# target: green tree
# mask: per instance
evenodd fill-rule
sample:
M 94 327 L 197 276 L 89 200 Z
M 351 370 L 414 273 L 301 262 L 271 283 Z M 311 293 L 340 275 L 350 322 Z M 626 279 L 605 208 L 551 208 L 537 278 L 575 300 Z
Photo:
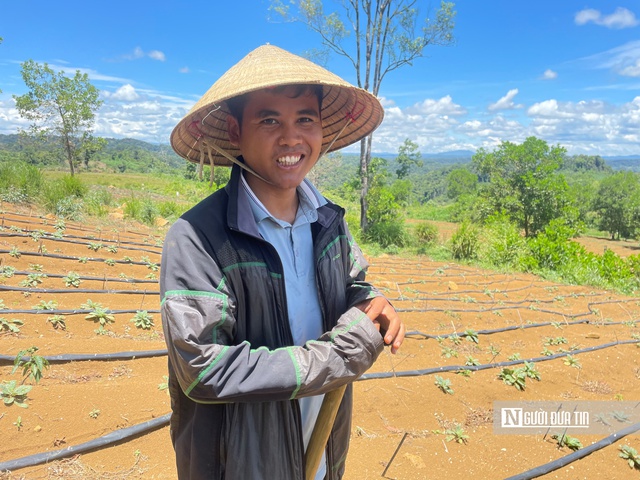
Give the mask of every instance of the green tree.
M 637 234 L 640 229 L 640 180 L 637 174 L 633 172 L 618 172 L 602 180 L 594 200 L 593 208 L 599 215 L 599 229 L 609 232 L 612 240 L 623 238 L 636 238 Z
M 413 61 L 424 55 L 424 49 L 430 45 L 452 45 L 455 13 L 453 3 L 443 1 L 434 17 L 420 21 L 416 5 L 418 0 L 351 0 L 340 2 L 341 10 L 325 14 L 323 0 L 293 0 L 287 3 L 283 0 L 271 0 L 270 10 L 287 19 L 299 20 L 320 36 L 325 50 L 321 53 L 325 55 L 331 51 L 346 58 L 354 68 L 358 86 L 378 96 L 382 82 L 388 73 L 407 65 L 412 65 Z M 368 227 L 369 169 L 372 160 L 371 153 L 372 139 L 371 135 L 361 141 L 360 149 L 361 205 L 360 220 L 361 228 L 365 233 Z
M 395 173 L 400 181 L 408 176 L 410 167 L 413 165 L 420 167 L 422 166 L 421 155 L 418 144 L 406 138 L 403 144 L 399 148 L 396 160 L 399 166 Z
M 17 110 L 22 117 L 33 122 L 29 130 L 35 136 L 56 138 L 68 162 L 71 175 L 75 174 L 75 166 L 80 163 L 85 152 L 92 154 L 100 147 L 100 143 L 95 140 L 92 134 L 95 113 L 103 103 L 99 98 L 99 92 L 89 81 L 88 75 L 77 70 L 73 78 L 66 77 L 63 72 L 54 72 L 47 63 L 39 64 L 30 59 L 21 64 L 21 75 L 28 89 L 26 94 L 19 96 L 13 95 Z
M 451 199 L 456 199 L 462 195 L 467 195 L 475 193 L 478 183 L 478 177 L 466 168 L 456 168 L 447 174 L 447 197 Z
M 527 237 L 536 235 L 552 220 L 569 214 L 568 186 L 564 177 L 556 172 L 562 164 L 566 150 L 559 146 L 549 147 L 546 142 L 535 137 L 529 137 L 520 145 L 505 141 L 492 153 L 480 148 L 472 158 L 472 165 L 480 176 L 488 179 L 488 183 L 483 187 L 480 193 L 487 216 L 497 212 L 504 212 L 523 229 Z

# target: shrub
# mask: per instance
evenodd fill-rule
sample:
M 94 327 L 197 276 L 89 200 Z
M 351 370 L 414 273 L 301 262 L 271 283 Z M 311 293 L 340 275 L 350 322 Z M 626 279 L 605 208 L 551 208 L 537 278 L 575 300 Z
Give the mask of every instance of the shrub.
M 41 172 L 37 167 L 21 162 L 13 162 L 0 162 L 0 197 L 3 201 L 7 201 L 13 203 L 26 203 L 34 201 L 41 191 L 44 180 Z
M 479 243 L 479 236 L 480 232 L 477 226 L 469 222 L 464 221 L 452 236 L 451 241 L 451 251 L 454 258 L 460 260 L 467 260 L 477 258 Z
M 371 242 L 379 244 L 382 248 L 399 247 L 405 247 L 408 243 L 408 236 L 405 227 L 401 222 L 395 221 L 373 223 L 371 224 L 364 235 L 364 240 L 367 242 Z
M 427 222 L 421 223 L 416 227 L 415 232 L 418 242 L 423 245 L 430 245 L 436 242 L 439 233 L 438 229 L 434 224 Z
M 505 265 L 512 267 L 520 265 L 522 258 L 529 252 L 525 238 L 521 235 L 520 230 L 515 224 L 510 221 L 508 216 L 504 215 L 495 215 L 488 218 L 482 235 L 483 239 L 481 246 L 481 257 L 496 266 Z
M 109 207 L 113 204 L 113 195 L 106 188 L 103 187 L 94 189 L 85 197 L 85 208 L 88 214 L 103 217 L 107 215 L 109 211 Z

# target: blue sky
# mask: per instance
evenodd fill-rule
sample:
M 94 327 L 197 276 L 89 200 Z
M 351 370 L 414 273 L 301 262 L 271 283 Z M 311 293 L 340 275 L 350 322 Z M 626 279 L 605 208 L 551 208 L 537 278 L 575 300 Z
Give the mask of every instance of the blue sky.
M 493 148 L 506 140 L 518 143 L 532 135 L 565 147 L 570 154 L 640 155 L 640 0 L 539 0 L 533 3 L 509 0 L 463 0 L 456 3 L 455 46 L 426 48 L 424 57 L 386 77 L 380 91 L 386 118 L 374 137 L 374 151 L 394 153 L 406 137 L 417 143 L 424 154 L 461 149 Z M 267 42 L 299 54 L 320 46 L 318 36 L 301 24 L 269 21 L 269 0 L 203 1 L 75 1 L 16 0 L 3 3 L 0 20 L 0 90 L 0 133 L 14 133 L 28 125 L 17 115 L 12 95 L 26 93 L 20 74 L 20 63 L 30 59 L 70 72 L 86 71 L 105 102 L 97 114 L 96 134 L 104 137 L 133 138 L 156 143 L 167 143 L 172 128 L 218 77 L 250 51 Z M 346 60 L 333 54 L 325 66 L 354 84 L 356 76 Z M 429 6 L 436 10 L 438 2 L 418 1 L 420 18 L 426 16 Z M 325 12 L 336 8 L 333 2 L 325 1 Z

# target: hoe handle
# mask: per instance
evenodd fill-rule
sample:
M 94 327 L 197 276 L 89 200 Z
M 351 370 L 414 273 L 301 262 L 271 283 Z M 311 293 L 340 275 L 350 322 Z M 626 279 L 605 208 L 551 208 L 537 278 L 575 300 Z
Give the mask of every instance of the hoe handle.
M 308 480 L 314 479 L 332 428 L 343 396 L 347 385 L 346 384 L 332 391 L 326 393 L 305 454 L 305 478 Z

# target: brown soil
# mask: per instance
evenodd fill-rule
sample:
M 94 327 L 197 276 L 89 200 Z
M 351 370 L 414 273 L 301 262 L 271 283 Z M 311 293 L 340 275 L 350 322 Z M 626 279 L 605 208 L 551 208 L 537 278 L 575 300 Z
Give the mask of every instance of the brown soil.
M 386 479 L 460 478 L 499 479 L 514 475 L 571 453 L 543 435 L 496 435 L 492 426 L 492 407 L 495 400 L 640 400 L 640 360 L 636 343 L 576 354 L 582 368 L 567 367 L 562 358 L 536 363 L 542 381 L 528 380 L 523 392 L 498 380 L 498 367 L 476 372 L 467 377 L 453 373 L 441 373 L 455 391 L 451 396 L 437 389 L 432 374 L 363 380 L 355 384 L 356 396 L 346 480 L 378 479 L 387 468 Z M 385 256 L 372 259 L 369 279 L 381 287 L 399 311 L 411 333 L 397 356 L 385 351 L 370 371 L 396 373 L 449 365 L 463 365 L 469 354 L 484 364 L 502 361 L 517 353 L 523 359 L 540 357 L 547 338 L 566 337 L 567 345 L 546 346 L 555 353 L 562 349 L 581 349 L 629 339 L 639 333 L 640 300 L 590 288 L 554 284 L 529 275 L 497 273 L 460 265 L 431 262 L 426 257 L 406 258 Z M 55 329 L 48 320 L 52 313 L 1 313 L 1 318 L 23 320 L 19 334 L 0 334 L 0 353 L 12 356 L 35 345 L 40 355 L 85 354 L 165 349 L 160 323 L 157 282 L 131 283 L 125 279 L 148 280 L 159 275 L 152 267 L 160 262 L 160 236 L 144 229 L 111 221 L 109 226 L 67 223 L 62 242 L 49 236 L 34 240 L 32 231 L 54 232 L 55 219 L 35 216 L 11 206 L 2 216 L 0 267 L 11 266 L 17 270 L 11 278 L 0 277 L 0 286 L 17 287 L 38 269 L 47 276 L 37 288 L 24 287 L 19 291 L 1 291 L 5 310 L 30 310 L 41 302 L 57 301 L 59 309 L 81 312 L 65 314 L 66 329 Z M 28 395 L 28 408 L 0 406 L 0 428 L 5 446 L 0 452 L 0 462 L 76 445 L 117 430 L 162 416 L 170 412 L 169 397 L 160 387 L 167 373 L 165 356 L 125 360 L 54 363 Z M 0 477 L 7 479 L 134 479 L 173 479 L 176 475 L 167 426 L 147 434 L 62 461 L 20 469 Z M 640 440 L 636 434 L 541 478 L 548 479 L 634 479 L 632 470 L 618 455 L 622 443 L 640 450 Z M 132 310 L 114 315 L 116 322 L 106 325 L 107 334 L 96 335 L 97 324 L 87 319 L 81 305 L 91 299 L 114 311 Z M 438 335 L 541 323 L 549 325 L 478 336 L 479 344 L 463 339 L 457 346 L 450 338 L 439 342 L 422 334 Z M 137 309 L 152 313 L 155 326 L 149 330 L 138 329 L 130 321 Z M 460 423 L 468 436 L 466 443 L 451 442 L 439 432 Z M 85 279 L 76 290 L 54 274 L 66 275 L 71 271 L 96 280 Z M 23 378 L 6 363 L 0 365 L 0 382 Z M 584 447 L 600 439 L 603 435 L 580 435 Z M 600 252 L 607 243 L 589 239 Z M 89 243 L 103 243 L 98 251 L 89 250 Z M 405 440 L 391 464 L 390 459 L 404 436 Z M 18 259 L 7 252 L 15 248 L 22 254 Z M 84 289 L 109 290 L 105 292 L 78 292 Z M 107 247 L 117 245 L 117 252 L 108 252 Z M 122 262 L 110 266 L 106 258 Z M 572 324 L 573 320 L 586 320 L 590 323 Z M 451 357 L 443 355 L 446 346 Z M 90 257 L 84 264 L 79 257 Z

